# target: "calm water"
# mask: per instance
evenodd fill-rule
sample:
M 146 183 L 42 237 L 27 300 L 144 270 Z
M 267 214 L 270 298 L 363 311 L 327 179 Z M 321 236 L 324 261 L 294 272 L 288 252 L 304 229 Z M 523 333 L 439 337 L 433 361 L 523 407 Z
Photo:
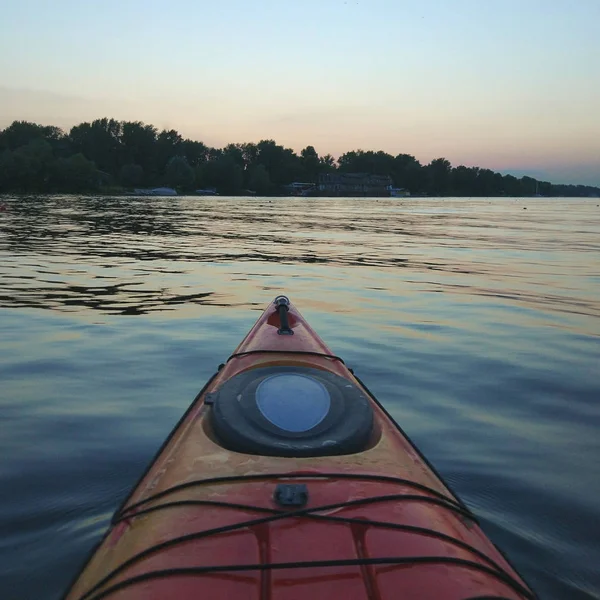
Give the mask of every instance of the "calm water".
M 329 345 L 349 362 L 476 514 L 493 540 L 500 545 L 543 598 L 599 598 L 600 585 L 600 209 L 598 200 L 510 199 L 289 199 L 189 198 L 159 199 L 54 197 L 5 200 L 9 209 L 0 213 L 0 593 L 2 600 L 56 599 L 107 526 L 110 516 L 204 382 L 237 345 L 268 302 L 278 293 L 287 293 Z

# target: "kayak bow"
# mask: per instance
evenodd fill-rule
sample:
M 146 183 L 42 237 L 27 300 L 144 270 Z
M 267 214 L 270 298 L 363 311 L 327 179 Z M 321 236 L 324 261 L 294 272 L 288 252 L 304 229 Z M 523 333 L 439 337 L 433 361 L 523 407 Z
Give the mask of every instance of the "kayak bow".
M 111 526 L 66 594 L 67 600 L 98 600 L 239 598 L 259 600 L 341 598 L 346 600 L 505 598 L 513 599 L 534 598 L 533 592 L 483 532 L 469 509 L 460 501 L 360 380 L 333 354 L 286 297 L 280 296 L 268 307 L 234 353 L 197 396 L 126 500 L 114 515 Z

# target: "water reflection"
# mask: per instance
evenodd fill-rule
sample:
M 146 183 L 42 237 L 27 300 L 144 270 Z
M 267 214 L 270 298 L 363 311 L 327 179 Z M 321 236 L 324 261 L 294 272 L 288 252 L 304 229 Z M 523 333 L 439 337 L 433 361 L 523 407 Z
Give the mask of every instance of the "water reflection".
M 600 211 L 593 201 L 528 199 L 526 212 L 522 201 L 473 199 L 332 199 L 43 197 L 7 199 L 8 209 L 0 214 L 0 411 L 6 426 L 0 439 L 0 491 L 0 529 L 7 533 L 0 540 L 2 599 L 58 598 L 90 547 L 101 536 L 110 515 L 218 363 L 227 358 L 268 301 L 285 290 L 336 353 L 353 366 L 482 521 L 485 527 L 545 598 L 587 598 L 598 586 L 598 544 L 590 524 L 598 520 L 598 385 L 600 293 Z
M 173 311 L 183 304 L 240 303 L 246 298 L 217 298 L 214 286 L 215 266 L 223 279 L 232 278 L 227 265 L 242 262 L 268 264 L 272 275 L 280 266 L 308 265 L 381 271 L 385 278 L 401 278 L 429 291 L 492 297 L 524 306 L 541 305 L 547 310 L 599 317 L 596 268 L 600 229 L 598 212 L 592 202 L 577 201 L 577 210 L 566 210 L 564 200 L 548 200 L 530 207 L 523 217 L 522 201 L 438 199 L 400 200 L 303 199 L 213 198 L 53 197 L 7 198 L 7 209 L 0 217 L 0 307 L 30 307 L 69 311 L 85 308 L 106 313 L 141 314 L 156 311 Z M 213 267 L 208 278 L 199 266 L 209 264 Z

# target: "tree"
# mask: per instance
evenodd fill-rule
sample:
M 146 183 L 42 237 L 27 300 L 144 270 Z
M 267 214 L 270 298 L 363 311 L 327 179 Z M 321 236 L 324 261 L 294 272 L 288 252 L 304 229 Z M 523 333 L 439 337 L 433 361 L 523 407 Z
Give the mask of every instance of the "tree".
M 176 156 L 184 157 L 183 141 L 184 141 L 177 131 L 173 130 L 163 130 L 158 135 L 156 141 L 156 149 L 157 173 L 163 173 L 167 166 L 170 160 Z
M 269 174 L 271 180 L 275 185 L 280 186 L 287 184 L 297 179 L 302 174 L 302 165 L 298 156 L 294 153 L 292 149 L 286 148 L 277 144 L 272 140 L 262 140 L 257 144 L 258 154 L 255 164 L 260 164 L 264 166 Z
M 305 179 L 311 182 L 316 182 L 322 166 L 320 158 L 318 154 L 313 146 L 308 146 L 301 151 L 301 163 L 304 171 Z
M 531 196 L 535 195 L 537 187 L 537 183 L 535 179 L 528 176 L 524 176 L 520 179 L 521 189 L 520 194 L 524 196 Z
M 52 186 L 57 190 L 75 192 L 95 191 L 100 187 L 101 179 L 101 175 L 94 162 L 87 159 L 84 155 L 80 153 L 67 158 L 58 158 L 53 165 L 51 180 Z
M 335 170 L 335 159 L 331 154 L 327 154 L 320 158 L 320 172 L 329 172 Z
M 393 159 L 391 175 L 395 185 L 401 188 L 405 188 L 413 192 L 417 192 L 422 191 L 425 186 L 426 174 L 424 169 L 419 162 L 414 156 L 407 154 L 399 154 Z
M 15 166 L 15 160 L 13 154 L 10 150 L 6 149 L 0 155 L 0 192 L 8 192 L 16 189 L 14 178 Z
M 128 165 L 137 165 L 141 167 L 145 173 L 154 173 L 156 169 L 156 146 L 157 132 L 156 127 L 138 121 L 134 122 L 121 122 L 121 134 L 119 139 L 121 150 L 119 158 L 119 162 L 122 168 Z
M 341 156 L 338 162 L 340 171 L 344 172 L 363 173 L 382 175 L 391 175 L 394 170 L 394 157 L 384 152 L 380 151 L 376 152 L 370 151 L 357 150 L 348 152 Z
M 337 162 L 331 155 L 320 156 L 313 146 L 307 146 L 298 154 L 272 140 L 262 140 L 257 143 L 231 143 L 222 149 L 209 147 L 200 141 L 185 139 L 174 129 L 159 132 L 154 126 L 138 121 L 118 121 L 114 119 L 104 118 L 75 125 L 66 136 L 60 128 L 23 121 L 15 121 L 0 133 L 0 192 L 85 191 L 99 189 L 110 181 L 117 181 L 128 187 L 169 184 L 187 190 L 195 184 L 199 187 L 215 187 L 223 194 L 238 194 L 245 188 L 264 194 L 276 193 L 293 181 L 311 180 L 317 182 L 320 173 L 337 170 L 342 173 L 363 173 L 390 176 L 397 187 L 405 187 L 413 193 L 449 194 L 487 196 L 531 196 L 537 193 L 546 196 L 600 196 L 600 188 L 580 185 L 557 185 L 527 177 L 518 178 L 477 167 L 460 166 L 453 168 L 448 160 L 439 157 L 424 167 L 412 154 L 391 155 L 382 151 L 352 150 L 342 155 Z
M 14 121 L 12 124 L 0 133 L 0 148 L 13 150 L 26 145 L 35 140 L 42 139 L 51 144 L 60 142 L 65 137 L 64 133 L 60 128 L 52 126 L 44 126 L 25 121 Z
M 451 170 L 451 183 L 450 185 L 453 195 L 462 196 L 470 196 L 476 188 L 479 169 L 466 167 L 466 166 L 461 165 Z
M 228 144 L 222 151 L 223 156 L 227 156 L 234 162 L 244 170 L 247 166 L 245 161 L 244 150 L 241 144 Z
M 248 189 L 254 191 L 259 195 L 267 195 L 271 193 L 273 186 L 268 171 L 264 165 L 257 165 L 251 170 L 248 181 Z
M 208 160 L 209 149 L 203 142 L 188 140 L 184 140 L 181 145 L 184 154 L 189 164 L 190 164 L 194 169 Z
M 144 177 L 144 169 L 140 165 L 136 164 L 127 164 L 122 167 L 120 172 L 119 180 L 122 186 L 129 187 L 135 187 L 141 185 L 143 181 Z
M 202 183 L 202 187 L 215 187 L 221 194 L 228 195 L 232 195 L 239 194 L 243 188 L 244 174 L 241 166 L 235 161 L 231 155 L 226 155 L 222 154 L 208 161 L 201 167 L 197 183 Z
M 53 158 L 52 148 L 48 142 L 42 138 L 34 138 L 29 142 L 13 151 L 6 150 L 2 153 L 0 163 L 0 188 L 6 191 L 34 192 L 41 191 L 48 187 L 50 169 Z
M 175 156 L 169 160 L 165 170 L 165 177 L 168 184 L 172 186 L 187 189 L 191 188 L 193 186 L 195 179 L 194 171 L 188 163 L 186 158 L 182 156 Z
M 508 196 L 516 196 L 520 195 L 520 185 L 519 180 L 515 177 L 511 175 L 505 175 L 503 178 L 504 193 Z
M 258 164 L 259 150 L 257 144 L 251 143 L 246 143 L 242 144 L 236 144 L 241 150 L 243 155 L 245 168 L 247 171 Z
M 438 158 L 431 161 L 431 163 L 426 167 L 429 175 L 429 192 L 438 195 L 445 195 L 449 190 L 450 185 L 451 163 L 444 158 Z
M 69 135 L 75 153 L 81 153 L 89 160 L 95 162 L 99 169 L 115 175 L 121 165 L 121 145 L 122 123 L 113 119 L 104 118 L 96 120 L 91 123 L 83 123 L 72 128 Z

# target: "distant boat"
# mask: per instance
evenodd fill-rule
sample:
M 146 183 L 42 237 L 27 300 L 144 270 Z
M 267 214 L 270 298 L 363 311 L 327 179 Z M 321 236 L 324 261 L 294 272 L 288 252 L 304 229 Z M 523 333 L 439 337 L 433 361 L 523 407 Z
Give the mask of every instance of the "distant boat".
M 388 188 L 390 193 L 390 197 L 409 197 L 410 193 L 407 189 L 403 188 L 396 188 L 391 186 Z
M 215 188 L 208 188 L 206 189 L 199 189 L 195 190 L 195 194 L 197 195 L 204 196 L 217 196 L 219 195 Z
M 165 187 L 157 187 L 159 188 L 145 189 L 134 189 L 134 195 L 147 196 L 176 196 L 178 195 L 176 190 L 171 188 Z

